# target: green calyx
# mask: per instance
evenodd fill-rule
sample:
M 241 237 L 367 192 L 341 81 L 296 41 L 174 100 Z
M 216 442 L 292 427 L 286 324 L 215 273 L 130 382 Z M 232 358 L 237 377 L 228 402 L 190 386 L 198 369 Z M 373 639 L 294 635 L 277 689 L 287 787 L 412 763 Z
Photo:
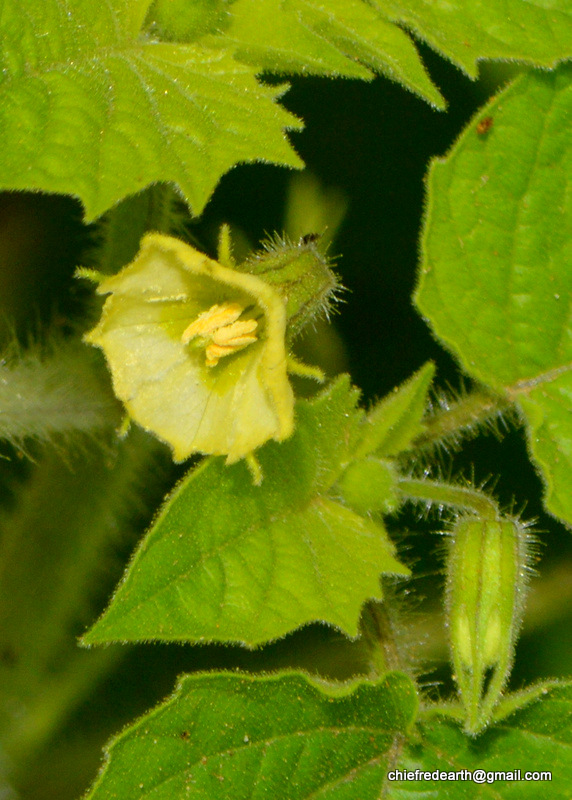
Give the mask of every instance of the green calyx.
M 487 726 L 509 675 L 513 660 L 514 648 L 521 621 L 526 590 L 529 536 L 517 520 L 505 518 L 489 519 L 470 516 L 461 518 L 454 524 L 449 547 L 447 569 L 447 614 L 452 662 L 461 700 L 466 712 L 465 730 L 472 735 L 477 734 Z
M 296 243 L 277 237 L 267 242 L 262 250 L 257 252 L 236 268 L 240 271 L 254 275 L 273 287 L 284 300 L 286 308 L 288 338 L 292 339 L 310 322 L 321 314 L 327 314 L 337 291 L 341 288 L 337 278 L 328 261 L 318 249 L 315 236 L 303 237 Z

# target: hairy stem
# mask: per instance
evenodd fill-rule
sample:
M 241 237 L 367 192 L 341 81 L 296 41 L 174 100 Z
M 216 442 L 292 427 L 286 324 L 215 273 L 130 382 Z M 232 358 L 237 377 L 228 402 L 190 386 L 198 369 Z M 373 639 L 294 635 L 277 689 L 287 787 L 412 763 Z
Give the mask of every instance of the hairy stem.
M 433 504 L 448 506 L 474 511 L 484 519 L 497 519 L 500 513 L 496 502 L 482 492 L 471 487 L 463 487 L 453 484 L 437 481 L 421 479 L 403 478 L 398 478 L 398 490 L 409 499 L 427 501 Z
M 45 441 L 61 435 L 66 436 L 77 432 L 91 434 L 118 424 L 120 419 L 119 407 L 92 354 L 82 343 L 75 341 L 68 342 L 54 339 L 47 347 L 34 346 L 21 355 L 14 346 L 14 352 L 0 361 L 0 437 L 18 446 L 28 438 Z
M 432 446 L 441 441 L 459 434 L 468 428 L 472 428 L 494 417 L 511 409 L 511 405 L 509 401 L 500 395 L 493 394 L 482 390 L 476 390 L 450 405 L 450 407 L 424 419 L 425 429 L 412 443 L 412 449 L 418 449 Z
M 362 620 L 362 628 L 364 637 L 368 643 L 370 651 L 369 659 L 372 676 L 379 677 L 389 670 L 399 669 L 401 665 L 395 634 L 386 603 L 378 603 L 370 602 L 364 609 Z
M 135 428 L 126 439 L 83 449 L 65 457 L 47 450 L 34 466 L 28 483 L 21 486 L 10 514 L 0 522 L 0 738 L 16 781 L 24 779 L 34 758 L 94 687 L 114 666 L 122 651 L 79 651 L 76 637 L 93 618 L 92 605 L 103 605 L 102 589 L 110 591 L 109 579 L 116 546 L 138 532 L 150 514 L 150 505 L 160 503 L 164 480 L 158 457 L 164 447 Z M 95 350 L 78 341 L 59 341 L 47 352 L 16 353 L 0 374 L 0 433 L 17 443 L 27 437 L 43 438 L 79 430 L 93 434 L 106 426 L 110 432 L 121 423 L 121 410 L 111 391 L 110 383 Z M 90 255 L 97 256 L 96 267 L 108 274 L 132 259 L 146 229 L 170 231 L 178 224 L 176 205 L 171 189 L 156 187 L 112 210 L 98 232 L 98 242 Z

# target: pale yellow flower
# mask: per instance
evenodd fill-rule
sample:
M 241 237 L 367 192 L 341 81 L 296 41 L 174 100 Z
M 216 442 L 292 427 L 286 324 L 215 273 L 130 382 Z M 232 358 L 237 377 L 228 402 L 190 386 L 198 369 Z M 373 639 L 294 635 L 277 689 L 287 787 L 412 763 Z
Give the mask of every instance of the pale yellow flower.
M 180 462 L 194 453 L 226 455 L 228 464 L 247 456 L 271 438 L 280 442 L 292 434 L 294 397 L 287 376 L 287 356 L 285 348 L 286 313 L 284 300 L 275 289 L 258 277 L 223 266 L 178 239 L 158 234 L 145 235 L 140 251 L 132 263 L 98 285 L 98 293 L 108 294 L 99 323 L 84 339 L 104 351 L 111 373 L 115 392 L 133 420 L 171 446 L 174 459 Z

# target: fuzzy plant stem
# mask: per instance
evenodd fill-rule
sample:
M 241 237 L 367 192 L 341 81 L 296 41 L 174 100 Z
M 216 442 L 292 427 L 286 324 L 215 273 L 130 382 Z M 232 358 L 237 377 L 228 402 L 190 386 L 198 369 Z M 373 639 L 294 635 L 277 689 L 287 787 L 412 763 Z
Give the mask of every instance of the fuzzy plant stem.
M 106 428 L 110 429 L 120 421 L 120 410 L 108 384 L 103 378 L 93 354 L 80 342 L 54 339 L 45 347 L 34 345 L 21 355 L 16 348 L 0 362 L 0 438 L 19 447 L 28 439 L 43 441 L 64 438 L 76 433 L 92 435 Z
M 432 505 L 457 508 L 475 512 L 483 519 L 498 520 L 500 513 L 499 508 L 494 500 L 482 492 L 471 487 L 463 487 L 438 481 L 408 478 L 398 478 L 398 488 L 401 494 L 410 500 L 420 500 Z
M 52 450 L 37 461 L 31 476 L 16 495 L 14 507 L 0 521 L 0 627 L 3 647 L 0 662 L 0 739 L 17 775 L 25 771 L 30 757 L 46 742 L 102 677 L 116 664 L 122 649 L 83 651 L 78 649 L 76 637 L 93 617 L 94 590 L 100 606 L 101 583 L 109 590 L 109 572 L 118 578 L 113 552 L 119 541 L 136 537 L 133 521 L 146 511 L 145 493 L 159 500 L 158 493 L 147 485 L 157 478 L 157 444 L 140 431 L 134 431 L 128 439 L 118 444 L 115 452 L 99 448 L 63 458 Z
M 386 602 L 370 602 L 364 609 L 362 620 L 362 631 L 364 638 L 368 645 L 369 655 L 370 676 L 376 678 L 380 677 L 389 670 L 396 670 L 401 668 L 400 658 L 395 633 Z
M 445 409 L 427 417 L 424 421 L 425 431 L 417 437 L 411 445 L 414 450 L 432 446 L 448 439 L 457 437 L 465 431 L 476 427 L 501 414 L 509 412 L 512 408 L 510 402 L 500 395 L 493 394 L 480 390 L 476 390 L 466 395 Z

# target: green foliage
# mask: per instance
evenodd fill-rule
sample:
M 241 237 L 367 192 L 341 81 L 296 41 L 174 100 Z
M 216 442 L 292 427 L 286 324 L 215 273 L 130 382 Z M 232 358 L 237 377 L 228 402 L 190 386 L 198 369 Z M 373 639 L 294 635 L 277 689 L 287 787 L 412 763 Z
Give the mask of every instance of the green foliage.
M 365 417 L 356 454 L 363 456 L 374 454 L 380 457 L 394 456 L 408 449 L 415 438 L 421 435 L 424 429 L 422 421 L 427 406 L 427 396 L 435 371 L 434 364 L 428 363 L 404 384 L 374 406 Z
M 430 172 L 428 205 L 423 241 L 423 258 L 416 303 L 438 335 L 459 358 L 466 372 L 517 404 L 527 424 L 529 446 L 546 484 L 546 507 L 556 515 L 572 524 L 572 417 L 569 410 L 572 393 L 572 331 L 569 308 L 572 285 L 572 206 L 569 199 L 572 182 L 572 148 L 567 121 L 572 113 L 572 69 L 567 65 L 550 74 L 533 73 L 522 76 L 487 105 L 479 117 L 493 120 L 489 131 L 481 135 L 476 120 L 467 128 L 447 158 L 434 161 Z
M 70 273 L 62 280 L 50 329 L 27 303 L 25 254 L 44 240 L 38 223 L 3 225 L 0 297 L 21 294 L 28 327 L 4 336 L 0 370 L 0 622 L 0 796 L 66 800 L 81 791 L 62 768 L 61 790 L 43 781 L 63 762 L 82 788 L 95 773 L 94 753 L 123 722 L 88 798 L 336 798 L 346 800 L 539 797 L 539 784 L 523 779 L 393 781 L 393 771 L 551 770 L 550 797 L 569 798 L 572 686 L 559 679 L 508 692 L 530 563 L 526 527 L 474 481 L 460 480 L 442 456 L 493 422 L 518 420 L 544 487 L 544 506 L 554 517 L 572 526 L 572 146 L 572 15 L 569 0 L 452 0 L 440 3 L 363 0 L 112 0 L 5 0 L 0 6 L 0 189 L 72 196 L 98 225 L 82 229 L 85 247 L 78 275 L 98 280 L 120 313 L 112 387 L 104 360 L 82 342 L 81 333 L 96 324 L 98 298 Z M 300 339 L 305 322 L 329 311 L 340 287 L 325 255 L 348 207 L 345 192 L 304 177 L 291 183 L 284 216 L 291 241 L 277 234 L 257 253 L 244 230 L 232 230 L 242 257 L 232 256 L 228 224 L 221 229 L 218 263 L 204 254 L 219 215 L 196 221 L 224 174 L 246 161 L 303 167 L 286 134 L 304 124 L 280 104 L 282 74 L 362 80 L 387 77 L 439 109 L 446 105 L 417 51 L 420 39 L 474 79 L 484 58 L 518 62 L 519 75 L 481 108 L 447 153 L 430 166 L 416 306 L 471 382 L 453 399 L 432 387 L 442 352 L 424 352 L 409 370 L 395 369 L 401 384 L 366 410 L 338 358 L 324 389 L 302 400 L 294 375 L 321 379 L 331 361 L 309 368 L 297 356 L 320 337 L 316 352 L 343 350 L 325 321 Z M 446 624 L 433 603 L 420 634 L 400 610 L 403 578 L 422 576 L 434 545 L 432 534 L 397 550 L 392 532 L 424 526 L 455 533 L 445 553 Z M 438 697 L 410 652 L 412 636 L 442 647 L 448 624 L 459 700 Z M 160 439 L 189 444 L 174 457 L 214 453 L 176 476 L 163 445 L 121 416 L 117 395 L 129 411 L 140 401 L 144 413 L 132 418 Z M 94 645 L 151 641 L 163 644 L 150 685 L 138 684 L 136 672 L 152 648 L 139 647 L 122 678 L 114 671 L 128 647 Z M 367 362 L 371 341 L 389 338 L 392 322 L 363 312 L 349 355 Z M 167 251 L 131 284 L 133 261 L 144 235 Z M 346 282 L 376 298 L 377 261 L 365 261 Z M 355 119 L 336 108 L 340 131 L 330 122 L 327 137 L 347 136 L 347 151 L 361 148 L 349 135 Z M 178 671 L 212 670 L 183 675 L 172 697 L 135 722 L 128 722 L 174 686 L 168 663 Z M 174 383 L 163 345 L 174 342 L 182 362 L 195 365 Z M 422 523 L 407 511 L 408 501 L 440 512 Z M 186 254 L 176 282 L 164 285 L 175 252 Z M 96 622 L 139 534 L 146 530 L 110 601 Z M 570 573 L 564 564 L 552 605 L 562 604 Z M 159 342 L 147 337 L 144 315 L 165 335 Z M 313 678 L 291 669 L 301 650 Z M 77 732 L 85 717 L 93 720 L 93 741 Z M 150 405 L 170 433 L 146 422 Z M 117 387 L 134 367 L 139 384 Z M 384 139 L 374 158 L 392 159 Z M 262 412 L 281 423 L 267 433 Z M 96 331 L 109 322 L 109 300 Z M 227 438 L 249 446 L 222 447 Z
M 192 41 L 208 33 L 215 33 L 216 29 L 224 25 L 226 0 L 196 0 L 192 4 L 186 0 L 155 0 L 149 9 L 148 18 L 153 32 L 159 33 L 159 38 L 164 39 L 184 41 Z
M 4 752 L 15 762 L 17 771 L 25 775 L 32 755 L 54 732 L 87 691 L 124 656 L 117 648 L 92 652 L 79 651 L 73 631 L 80 631 L 91 617 L 91 596 L 114 563 L 111 541 L 117 546 L 121 540 L 133 540 L 134 518 L 145 506 L 144 496 L 156 496 L 161 490 L 148 487 L 152 480 L 157 481 L 158 445 L 138 430 L 126 440 L 108 448 L 92 447 L 90 453 L 78 452 L 64 462 L 58 452 L 50 452 L 39 458 L 32 475 L 18 494 L 13 507 L 0 515 L 0 621 L 2 626 L 0 732 Z
M 457 0 L 445 3 L 428 3 L 423 0 L 408 0 L 404 2 L 374 0 L 374 6 L 390 19 L 406 26 L 472 77 L 476 77 L 479 60 L 483 58 L 520 60 L 536 66 L 556 67 L 558 62 L 571 56 L 572 28 L 572 12 L 568 0 L 533 0 L 513 0 L 500 4 L 494 0 Z
M 385 19 L 363 0 L 331 0 L 326 4 L 309 0 L 295 0 L 289 3 L 282 0 L 267 0 L 262 4 L 255 0 L 237 0 L 230 9 L 230 23 L 219 37 L 212 41 L 215 45 L 232 48 L 241 61 L 275 72 L 291 72 L 368 79 L 373 77 L 372 72 L 387 75 L 423 97 L 436 106 L 443 107 L 443 100 L 429 78 L 408 35 Z M 269 34 L 268 38 L 260 33 L 265 29 Z
M 259 679 L 226 675 L 202 675 L 184 678 L 173 697 L 112 742 L 109 749 L 109 762 L 87 800 L 129 796 L 142 792 L 162 800 L 191 796 L 208 799 L 286 798 L 292 800 L 321 795 L 325 798 L 377 800 L 398 736 L 406 733 L 415 716 L 417 702 L 415 686 L 406 675 L 391 672 L 378 682 L 338 688 L 313 683 L 301 674 Z
M 426 721 L 419 725 L 420 741 L 407 746 L 399 765 L 399 769 L 432 771 L 484 770 L 485 780 L 480 786 L 470 781 L 411 782 L 395 784 L 386 797 L 402 800 L 423 796 L 428 791 L 438 792 L 439 800 L 455 800 L 466 797 L 482 799 L 494 796 L 508 800 L 523 797 L 533 800 L 544 794 L 559 800 L 567 800 L 572 776 L 572 766 L 569 722 L 572 699 L 572 685 L 566 684 L 545 692 L 543 701 L 527 706 L 492 728 L 476 740 L 463 735 L 455 724 L 438 720 Z M 500 777 L 495 781 L 487 780 L 486 773 L 507 772 L 521 768 L 521 780 Z M 534 772 L 549 771 L 552 778 L 544 778 L 545 782 L 524 780 L 525 769 Z
M 183 14 L 167 12 L 163 3 L 149 13 L 162 33 L 193 40 L 185 44 L 154 41 L 142 28 L 151 0 L 115 0 L 94 14 L 92 0 L 70 0 L 67 13 L 56 0 L 33 0 L 24 7 L 15 0 L 5 0 L 0 16 L 1 60 L 0 104 L 4 149 L 0 186 L 6 189 L 30 189 L 71 194 L 82 199 L 88 219 L 96 217 L 126 196 L 158 181 L 175 183 L 195 213 L 200 213 L 223 173 L 239 162 L 260 160 L 300 167 L 301 163 L 284 136 L 283 130 L 299 128 L 301 123 L 275 103 L 283 90 L 261 84 L 254 76 L 263 69 L 368 78 L 375 72 L 389 76 L 442 108 L 441 97 L 429 80 L 410 38 L 395 22 L 408 25 L 474 76 L 478 57 L 514 58 L 549 66 L 572 54 L 572 21 L 565 7 L 546 10 L 520 0 L 512 0 L 514 16 L 527 15 L 531 28 L 512 25 L 505 11 L 489 0 L 469 22 L 461 5 L 444 21 L 442 13 L 424 6 L 417 12 L 389 3 L 377 10 L 362 0 L 338 0 L 325 6 L 319 2 L 268 0 L 263 4 L 249 0 L 237 0 L 226 13 L 231 17 L 220 33 L 209 33 L 219 20 L 218 6 L 204 3 Z
M 103 618 L 83 637 L 85 645 L 120 640 L 238 641 L 251 646 L 275 639 L 317 618 L 342 628 L 350 637 L 357 634 L 361 607 L 368 598 L 380 598 L 379 573 L 409 574 L 407 569 L 394 558 L 393 547 L 382 524 L 360 516 L 336 501 L 333 486 L 350 457 L 361 415 L 354 409 L 357 396 L 343 377 L 313 401 L 299 401 L 297 409 L 297 427 L 294 436 L 281 446 L 268 445 L 260 451 L 259 459 L 264 479 L 261 487 L 254 486 L 247 469 L 241 464 L 226 468 L 220 459 L 208 461 L 190 472 L 167 502 L 135 557 L 127 575 Z
M 472 798 L 490 797 L 491 781 L 485 778 L 482 786 L 469 780 L 407 782 L 387 779 L 392 770 L 457 773 L 462 770 L 483 770 L 488 773 L 521 769 L 552 771 L 549 796 L 566 800 L 572 775 L 568 724 L 572 694 L 571 685 L 553 688 L 544 701 L 519 711 L 474 743 L 449 722 L 434 720 L 419 724 L 419 737 L 402 750 L 397 737 L 408 733 L 416 714 L 415 687 L 403 673 L 388 673 L 383 680 L 336 689 L 317 685 L 298 675 L 259 679 L 215 674 L 185 678 L 172 698 L 118 736 L 108 747 L 108 763 L 87 799 L 130 796 L 137 790 L 152 791 L 157 798 L 184 798 L 190 787 L 197 798 L 243 798 L 258 797 L 305 798 L 319 791 L 326 798 L 378 799 L 381 791 L 389 798 L 414 798 L 436 790 L 440 798 L 459 798 L 469 786 Z M 498 798 L 538 797 L 539 783 L 499 778 L 493 787 Z M 519 753 L 514 764 L 506 762 L 509 752 Z
M 222 174 L 240 161 L 264 160 L 298 167 L 302 164 L 282 134 L 284 128 L 300 128 L 299 122 L 274 102 L 283 90 L 256 82 L 255 69 L 239 63 L 223 50 L 208 49 L 198 44 L 179 45 L 159 43 L 141 35 L 141 25 L 150 0 L 126 3 L 116 0 L 94 14 L 92 0 L 70 0 L 68 15 L 57 0 L 35 0 L 24 7 L 14 0 L 4 3 L 0 20 L 0 37 L 4 43 L 2 61 L 4 77 L 0 85 L 0 128 L 3 132 L 4 156 L 0 173 L 0 187 L 7 189 L 30 189 L 71 194 L 82 199 L 88 218 L 96 217 L 123 198 L 157 181 L 176 183 L 194 213 L 200 213 Z

